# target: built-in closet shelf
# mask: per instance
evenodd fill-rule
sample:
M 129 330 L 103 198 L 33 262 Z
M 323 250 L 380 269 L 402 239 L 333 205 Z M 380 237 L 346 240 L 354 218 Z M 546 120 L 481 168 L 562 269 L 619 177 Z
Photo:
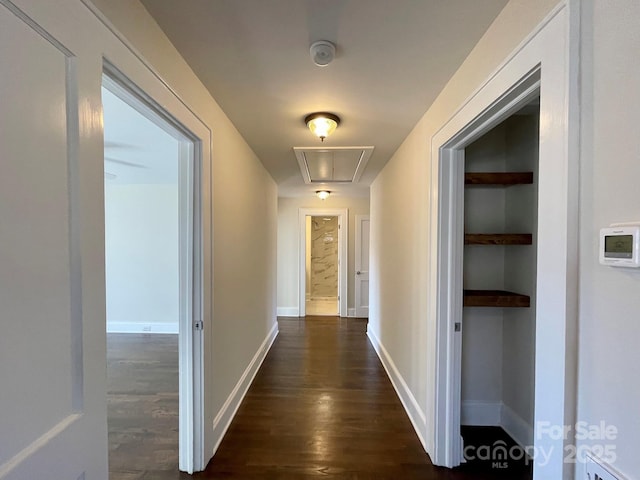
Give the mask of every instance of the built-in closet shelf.
M 532 234 L 524 233 L 501 233 L 499 234 L 465 234 L 464 241 L 465 245 L 532 245 Z
M 523 308 L 530 307 L 530 297 L 528 296 L 506 291 L 496 290 L 464 290 L 464 307 L 518 307 Z
M 506 186 L 524 184 L 533 184 L 533 172 L 467 172 L 465 175 L 465 185 L 468 186 L 480 185 L 491 186 Z

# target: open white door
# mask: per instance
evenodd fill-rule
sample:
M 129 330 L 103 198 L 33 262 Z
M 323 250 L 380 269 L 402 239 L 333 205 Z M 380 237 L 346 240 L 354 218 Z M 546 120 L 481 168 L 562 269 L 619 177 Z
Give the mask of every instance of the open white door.
M 25 12 L 9 1 L 0 0 L 0 101 L 1 105 L 0 143 L 0 310 L 2 329 L 0 336 L 0 410 L 0 480 L 49 479 L 54 480 L 107 479 L 107 446 L 105 393 L 104 266 L 100 249 L 103 232 L 91 214 L 99 205 L 101 183 L 87 184 L 85 175 L 92 169 L 79 159 L 101 158 L 101 138 L 94 127 L 99 125 L 99 108 L 91 109 L 92 99 L 87 89 L 87 66 L 74 57 L 80 43 L 69 45 L 55 36 L 62 30 L 49 31 L 50 11 L 43 5 L 24 2 L 30 13 Z M 78 27 L 69 20 L 69 31 Z
M 356 316 L 362 318 L 368 318 L 369 314 L 369 246 L 370 220 L 368 215 L 355 215 L 355 221 L 356 225 L 355 244 L 355 290 Z

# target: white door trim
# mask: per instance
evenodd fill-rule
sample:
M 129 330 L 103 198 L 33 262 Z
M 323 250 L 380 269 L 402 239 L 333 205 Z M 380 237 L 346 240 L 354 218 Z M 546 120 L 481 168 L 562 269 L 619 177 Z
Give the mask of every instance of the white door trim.
M 461 334 L 455 331 L 455 324 L 462 321 L 462 204 L 464 147 L 507 117 L 516 105 L 536 88 L 536 74 L 540 71 L 540 150 L 538 230 L 536 351 L 545 353 L 535 357 L 535 447 L 553 453 L 546 464 L 536 460 L 534 467 L 534 479 L 572 477 L 572 466 L 564 462 L 564 449 L 571 439 L 551 438 L 537 429 L 542 421 L 555 426 L 571 425 L 575 419 L 575 388 L 577 300 L 577 202 L 578 142 L 577 71 L 574 52 L 576 11 L 570 12 L 568 2 L 562 2 L 501 67 L 453 116 L 432 139 L 431 150 L 432 159 L 430 213 L 430 295 L 433 300 L 429 313 L 427 347 L 433 374 L 428 383 L 428 398 L 434 400 L 429 406 L 433 427 L 428 426 L 427 445 L 435 464 L 450 467 L 458 465 L 462 458 L 460 434 L 460 358 Z
M 369 271 L 363 272 L 362 259 L 362 253 L 361 249 L 362 243 L 362 221 L 370 221 L 370 215 L 355 215 L 355 281 L 354 289 L 355 295 L 355 313 L 356 317 L 364 318 L 368 318 L 368 314 L 369 308 L 362 305 L 362 289 L 360 284 L 358 283 L 362 281 L 360 274 L 366 275 L 367 283 L 369 278 Z M 367 248 L 367 253 L 369 253 L 369 248 Z
M 439 260 L 439 295 L 437 299 L 439 306 L 439 316 L 438 359 L 449 366 L 446 372 L 439 372 L 437 407 L 446 420 L 437 422 L 436 430 L 439 439 L 446 438 L 447 466 L 456 466 L 456 459 L 462 460 L 462 444 L 460 433 L 461 395 L 462 331 L 456 331 L 455 324 L 460 323 L 464 331 L 462 319 L 463 288 L 464 190 L 464 171 L 465 147 L 530 101 L 532 96 L 538 96 L 540 69 L 535 69 L 493 104 L 475 120 L 466 126 L 445 144 L 440 147 L 439 183 L 441 195 L 440 199 L 439 226 L 441 245 Z
M 178 165 L 179 281 L 179 469 L 191 473 L 203 467 L 204 457 L 203 425 L 204 417 L 202 396 L 203 392 L 203 369 L 201 308 L 202 288 L 202 246 L 198 236 L 202 229 L 200 215 L 201 193 L 201 158 L 198 146 L 200 142 L 198 138 L 145 93 L 113 65 L 105 60 L 104 65 L 103 86 L 180 141 L 178 156 Z
M 337 216 L 339 225 L 338 246 L 339 278 L 338 284 L 339 300 L 339 315 L 342 317 L 348 317 L 347 304 L 347 271 L 348 261 L 347 256 L 348 248 L 348 209 L 344 208 L 299 208 L 299 215 L 299 316 L 304 317 L 306 313 L 306 259 L 305 255 L 306 247 L 306 225 L 305 221 L 307 216 Z

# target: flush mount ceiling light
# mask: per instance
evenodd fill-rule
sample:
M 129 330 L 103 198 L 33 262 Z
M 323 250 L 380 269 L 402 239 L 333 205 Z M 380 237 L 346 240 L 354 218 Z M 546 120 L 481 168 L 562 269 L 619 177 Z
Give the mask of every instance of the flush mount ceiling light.
M 329 196 L 331 192 L 327 190 L 318 190 L 320 191 L 316 191 L 316 195 L 322 200 L 324 200 L 329 197 Z
M 310 52 L 311 58 L 315 65 L 321 67 L 326 66 L 333 61 L 336 52 L 336 48 L 334 44 L 328 41 L 324 40 L 320 40 L 313 43 L 310 47 Z
M 340 118 L 334 114 L 326 112 L 318 112 L 307 115 L 305 118 L 305 123 L 311 131 L 314 134 L 319 137 L 322 141 L 334 131 L 340 123 Z

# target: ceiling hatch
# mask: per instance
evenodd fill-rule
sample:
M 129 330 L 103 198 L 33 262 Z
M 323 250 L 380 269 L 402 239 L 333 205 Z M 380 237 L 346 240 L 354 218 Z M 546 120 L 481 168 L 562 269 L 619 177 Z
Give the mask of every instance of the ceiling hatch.
M 294 151 L 300 167 L 303 178 L 306 184 L 323 183 L 357 183 L 361 177 L 374 148 L 372 145 L 364 147 L 294 147 Z

